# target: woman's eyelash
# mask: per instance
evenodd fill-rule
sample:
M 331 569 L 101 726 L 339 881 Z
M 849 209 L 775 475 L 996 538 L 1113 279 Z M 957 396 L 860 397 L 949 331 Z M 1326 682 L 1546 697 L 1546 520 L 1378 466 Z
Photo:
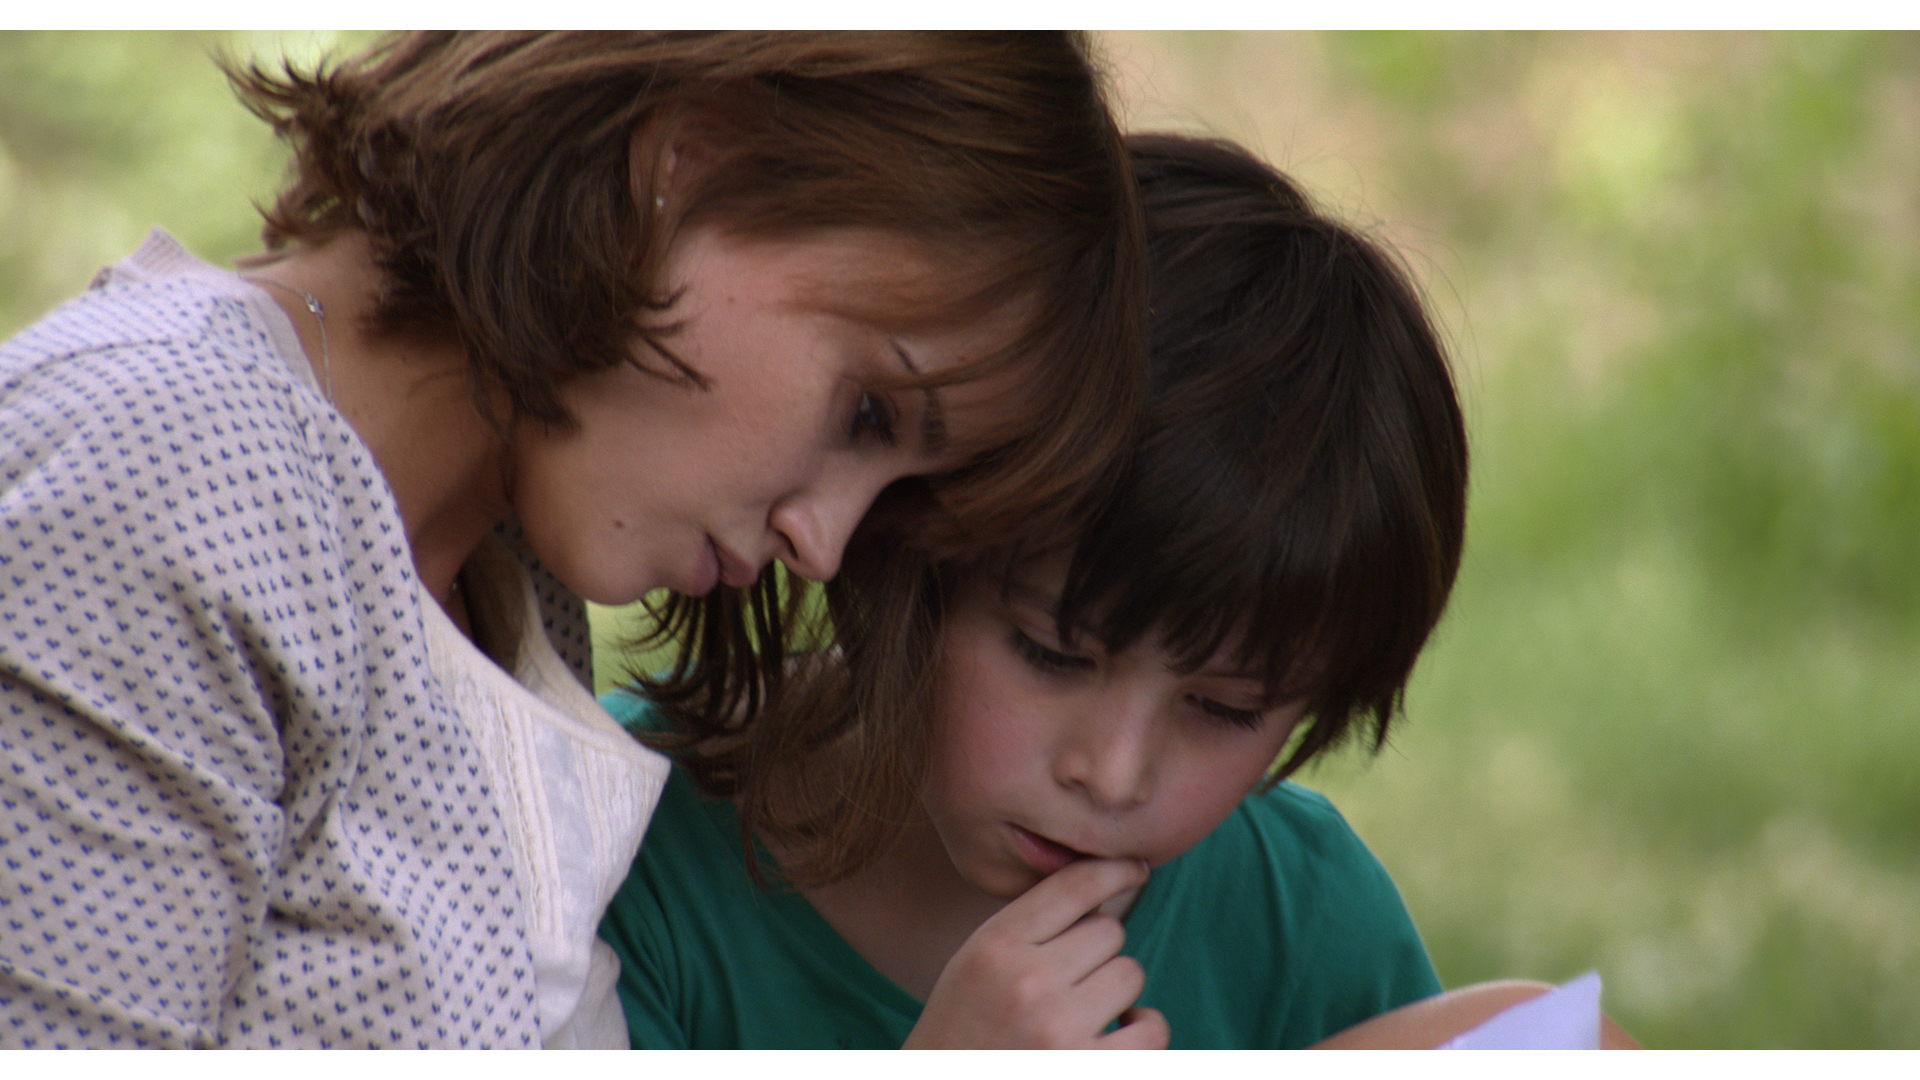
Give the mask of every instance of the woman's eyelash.
M 895 420 L 886 398 L 868 391 L 861 391 L 856 402 L 851 434 L 856 441 L 869 432 L 884 445 L 890 447 L 896 444 Z
M 1011 643 L 1015 650 L 1024 660 L 1037 669 L 1049 673 L 1066 673 L 1084 670 L 1094 666 L 1089 658 L 1063 653 L 1043 646 L 1022 631 L 1016 629 L 1011 632 Z

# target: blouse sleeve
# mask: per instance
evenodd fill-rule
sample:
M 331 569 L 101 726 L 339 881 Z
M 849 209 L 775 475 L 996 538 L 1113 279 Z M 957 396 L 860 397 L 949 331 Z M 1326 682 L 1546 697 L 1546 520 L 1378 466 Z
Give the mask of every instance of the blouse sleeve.
M 0 921 L 0 1046 L 211 1046 L 221 1042 L 223 999 L 253 970 L 284 841 L 303 824 L 289 793 L 327 797 L 294 778 L 327 774 L 339 741 L 315 736 L 354 694 L 354 601 L 335 565 L 325 488 L 282 389 L 231 379 L 181 338 L 143 341 L 128 327 L 111 347 L 80 351 L 55 328 L 34 327 L 0 351 Z

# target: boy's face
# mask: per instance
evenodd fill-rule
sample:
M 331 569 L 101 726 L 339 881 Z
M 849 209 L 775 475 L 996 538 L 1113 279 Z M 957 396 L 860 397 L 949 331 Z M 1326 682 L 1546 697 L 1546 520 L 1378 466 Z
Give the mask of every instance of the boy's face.
M 992 579 L 964 588 L 949 610 L 942 641 L 942 678 L 923 802 L 955 866 L 970 885 L 1009 900 L 1081 855 L 1143 859 L 1156 868 L 1187 850 L 1211 831 L 1265 775 L 1302 715 L 1300 702 L 1267 707 L 1261 678 L 1233 668 L 1228 648 L 1194 674 L 1179 674 L 1152 633 L 1123 653 L 1109 654 L 1083 634 L 1069 650 L 1057 638 L 1054 615 L 1065 570 L 1064 558 L 1027 564 L 1004 597 Z

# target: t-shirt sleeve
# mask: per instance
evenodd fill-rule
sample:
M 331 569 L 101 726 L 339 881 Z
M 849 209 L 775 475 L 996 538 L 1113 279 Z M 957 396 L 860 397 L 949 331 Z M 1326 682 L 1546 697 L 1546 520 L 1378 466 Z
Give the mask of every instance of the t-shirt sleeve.
M 646 844 L 671 846 L 680 815 L 689 811 L 686 775 L 676 770 L 670 777 L 653 818 L 643 850 L 613 898 L 599 928 L 599 935 L 613 950 L 621 963 L 617 990 L 633 1049 L 689 1049 L 690 1036 L 678 1006 L 682 998 L 676 948 L 644 848 Z M 601 703 L 626 727 L 644 727 L 648 712 L 644 699 L 616 692 L 604 696 Z
M 648 884 L 637 875 L 630 875 L 610 906 L 599 933 L 621 960 L 617 989 L 632 1049 L 689 1049 L 689 1038 L 675 1012 L 675 975 L 671 942 L 664 932 L 666 921 Z
M 604 694 L 600 699 L 601 706 L 624 728 L 630 731 L 641 732 L 652 728 L 654 721 L 654 712 L 649 701 L 636 691 L 625 689 L 615 689 Z
M 1307 1047 L 1359 1021 L 1439 990 L 1431 965 L 1394 884 L 1373 855 L 1327 799 L 1288 782 L 1250 795 L 1198 845 L 1156 870 L 1126 921 L 1126 951 L 1141 963 L 1148 979 L 1140 1001 L 1167 1016 L 1175 1049 L 1295 1049 Z
M 1282 785 L 1295 804 L 1298 818 L 1307 823 L 1303 853 L 1309 868 L 1304 877 L 1313 892 L 1313 902 L 1300 909 L 1303 917 L 1295 932 L 1298 940 L 1311 943 L 1313 958 L 1305 991 L 1296 999 L 1310 1014 L 1313 1042 L 1381 1013 L 1439 992 L 1441 988 L 1426 949 L 1389 873 L 1328 800 L 1292 785 Z

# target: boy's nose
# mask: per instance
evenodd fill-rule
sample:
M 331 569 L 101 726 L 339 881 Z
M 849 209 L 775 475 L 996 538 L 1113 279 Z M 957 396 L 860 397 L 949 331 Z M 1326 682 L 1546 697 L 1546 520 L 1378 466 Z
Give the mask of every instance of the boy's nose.
M 1084 716 L 1063 744 L 1056 757 L 1056 778 L 1062 783 L 1082 790 L 1096 809 L 1109 814 L 1135 809 L 1150 798 L 1153 769 L 1152 710 L 1147 703 L 1110 694 Z

